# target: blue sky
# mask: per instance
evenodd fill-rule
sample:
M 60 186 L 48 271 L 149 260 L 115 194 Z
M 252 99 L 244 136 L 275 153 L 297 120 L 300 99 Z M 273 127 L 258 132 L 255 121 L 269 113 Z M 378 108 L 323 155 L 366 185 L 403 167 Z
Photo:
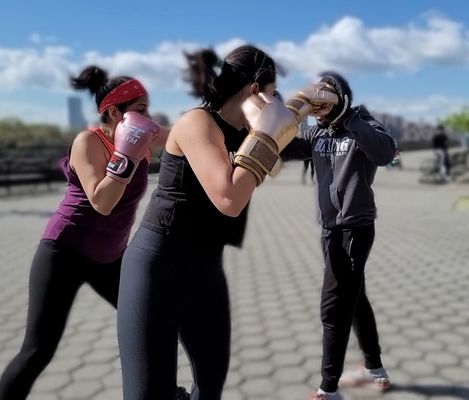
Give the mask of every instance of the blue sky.
M 423 120 L 434 122 L 448 114 L 469 106 L 469 2 L 452 0 L 440 1 L 398 0 L 387 2 L 358 0 L 298 1 L 253 0 L 221 1 L 104 1 L 100 0 L 52 1 L 16 0 L 2 3 L 0 31 L 0 84 L 3 89 L 0 98 L 0 118 L 16 117 L 28 122 L 50 122 L 67 126 L 66 97 L 75 93 L 68 86 L 68 77 L 91 63 L 100 65 L 112 74 L 135 75 L 150 89 L 152 111 L 166 112 L 173 120 L 182 111 L 198 103 L 186 94 L 190 88 L 181 80 L 184 63 L 182 51 L 211 46 L 222 56 L 237 45 L 247 42 L 255 44 L 268 52 L 290 72 L 278 81 L 278 88 L 287 97 L 325 69 L 335 69 L 344 74 L 350 81 L 357 103 L 366 103 L 370 109 L 400 115 L 409 120 Z M 90 97 L 80 93 L 83 99 L 85 115 L 90 122 L 96 119 L 94 104 Z

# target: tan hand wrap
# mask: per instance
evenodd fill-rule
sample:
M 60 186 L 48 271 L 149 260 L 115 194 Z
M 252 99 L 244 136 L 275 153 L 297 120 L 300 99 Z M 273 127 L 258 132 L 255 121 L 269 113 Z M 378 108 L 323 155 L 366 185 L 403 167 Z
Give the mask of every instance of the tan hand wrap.
M 286 101 L 286 106 L 295 116 L 300 123 L 307 115 L 320 116 L 327 115 L 335 104 L 338 104 L 338 97 L 331 86 L 325 83 L 324 82 L 310 84 L 291 98 Z
M 257 185 L 263 182 L 266 174 L 273 176 L 277 174 L 281 168 L 282 162 L 280 157 L 278 154 L 278 147 L 274 140 L 269 136 L 261 132 L 251 131 L 250 133 L 243 142 L 235 155 L 234 164 L 249 170 L 256 176 L 258 182 Z

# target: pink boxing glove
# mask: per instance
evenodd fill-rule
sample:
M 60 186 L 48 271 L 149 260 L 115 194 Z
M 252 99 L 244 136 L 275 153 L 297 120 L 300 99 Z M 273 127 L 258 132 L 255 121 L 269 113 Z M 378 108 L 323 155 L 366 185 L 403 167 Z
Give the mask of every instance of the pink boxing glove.
M 118 181 L 126 184 L 130 182 L 136 169 L 155 139 L 159 133 L 159 126 L 152 120 L 137 112 L 129 111 L 124 114 L 122 119 L 116 127 L 114 135 L 114 152 L 111 157 L 106 168 L 106 175 Z

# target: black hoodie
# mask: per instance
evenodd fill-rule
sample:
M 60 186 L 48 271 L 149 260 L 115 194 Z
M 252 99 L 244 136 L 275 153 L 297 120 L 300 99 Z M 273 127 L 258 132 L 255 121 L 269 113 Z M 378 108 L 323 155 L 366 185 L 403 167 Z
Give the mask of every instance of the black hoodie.
M 378 166 L 385 166 L 393 160 L 396 149 L 394 140 L 386 130 L 383 125 L 372 117 L 366 108 L 362 106 L 354 107 L 338 128 L 319 129 L 316 125 L 312 127 L 304 133 L 302 137 L 294 139 L 281 154 L 284 160 L 312 158 L 318 185 L 317 189 L 321 223 L 324 227 L 329 229 L 340 226 L 361 226 L 373 223 L 376 216 L 376 207 L 372 185 Z

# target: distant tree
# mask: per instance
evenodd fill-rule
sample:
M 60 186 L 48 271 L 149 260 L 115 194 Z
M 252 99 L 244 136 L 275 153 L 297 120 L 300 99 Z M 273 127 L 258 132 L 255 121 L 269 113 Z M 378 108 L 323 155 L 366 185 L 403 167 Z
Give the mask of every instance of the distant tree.
M 48 138 L 53 139 L 61 138 L 62 134 L 62 132 L 59 126 L 54 125 L 50 124 L 33 124 L 29 126 L 35 137 L 46 139 Z
M 59 145 L 64 144 L 64 137 L 61 130 L 58 126 L 49 124 L 34 124 L 29 126 L 33 135 L 33 139 L 32 143 L 37 146 L 46 146 Z
M 8 119 L 0 120 L 0 147 L 14 147 L 17 143 L 28 142 L 33 141 L 33 134 L 29 126 L 25 125 L 21 120 L 10 118 Z
M 469 107 L 465 107 L 462 111 L 451 114 L 446 117 L 442 120 L 442 124 L 452 129 L 453 131 L 461 133 L 469 133 Z
M 6 119 L 0 120 L 0 147 L 13 147 L 27 145 L 37 145 L 42 146 L 57 145 L 61 145 L 69 143 L 73 140 L 71 136 L 63 133 L 65 133 L 59 126 L 51 124 L 27 124 L 18 119 L 10 118 Z

